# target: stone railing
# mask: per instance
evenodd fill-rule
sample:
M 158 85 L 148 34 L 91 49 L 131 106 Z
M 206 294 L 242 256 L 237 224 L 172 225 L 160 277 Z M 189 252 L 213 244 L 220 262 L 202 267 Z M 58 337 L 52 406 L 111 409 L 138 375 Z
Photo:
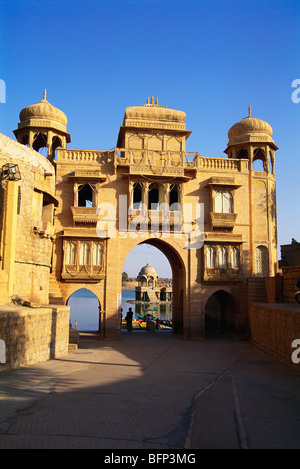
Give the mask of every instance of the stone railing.
M 171 172 L 178 173 L 182 173 L 186 170 L 230 171 L 248 171 L 248 160 L 204 157 L 199 155 L 198 153 L 174 151 L 159 151 L 143 149 L 129 149 L 116 147 L 114 150 L 104 151 L 83 150 L 69 149 L 58 149 L 57 154 L 57 161 L 62 162 L 89 164 L 112 165 L 116 168 L 118 166 L 126 166 L 130 167 L 130 172 L 136 172 L 140 167 L 139 171 L 148 171 L 153 174 L 166 172 L 167 174 Z
M 234 159 L 222 158 L 200 157 L 200 155 L 197 159 L 197 167 L 199 170 L 220 171 L 235 171 L 239 172 L 245 170 L 243 171 L 248 171 L 248 160 Z
M 114 164 L 114 151 L 99 151 L 87 150 L 65 149 L 57 149 L 57 160 L 60 162 L 74 162 L 86 164 Z

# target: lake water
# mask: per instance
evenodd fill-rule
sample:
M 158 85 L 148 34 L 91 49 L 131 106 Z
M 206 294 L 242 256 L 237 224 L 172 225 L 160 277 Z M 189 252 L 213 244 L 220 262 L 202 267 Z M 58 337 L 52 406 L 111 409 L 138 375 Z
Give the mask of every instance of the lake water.
M 73 293 L 69 299 L 68 304 L 70 307 L 70 320 L 73 328 L 75 324 L 75 320 L 77 320 L 77 329 L 80 331 L 96 331 L 99 327 L 99 302 L 96 296 L 90 291 L 86 289 L 80 289 Z M 155 306 L 159 308 L 159 317 L 162 319 L 171 319 L 171 304 L 165 304 L 165 303 L 157 305 L 147 303 L 145 304 L 132 304 L 127 302 L 127 300 L 135 300 L 135 290 L 122 290 L 122 299 L 121 306 L 123 310 L 123 317 L 124 319 L 130 306 L 134 312 L 133 319 L 137 318 L 136 313 L 141 314 L 145 314 L 147 313 L 146 309 L 151 309 L 151 307 Z

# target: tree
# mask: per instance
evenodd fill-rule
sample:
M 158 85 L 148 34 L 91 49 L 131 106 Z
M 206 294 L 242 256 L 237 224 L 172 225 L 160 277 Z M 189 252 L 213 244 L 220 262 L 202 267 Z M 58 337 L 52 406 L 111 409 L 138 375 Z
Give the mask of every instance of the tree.
M 127 273 L 126 272 L 122 272 L 122 281 L 128 281 L 129 279 L 129 277 Z

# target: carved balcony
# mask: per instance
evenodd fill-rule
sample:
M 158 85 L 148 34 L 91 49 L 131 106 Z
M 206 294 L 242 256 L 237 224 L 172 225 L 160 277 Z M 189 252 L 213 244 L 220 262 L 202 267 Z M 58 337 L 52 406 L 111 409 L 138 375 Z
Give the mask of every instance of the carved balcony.
M 210 212 L 210 218 L 212 229 L 219 229 L 232 230 L 235 224 L 236 218 L 237 218 L 237 214 L 233 213 L 222 213 Z
M 105 270 L 103 266 L 78 265 L 63 265 L 63 269 L 61 275 L 62 280 L 67 281 L 75 282 L 96 283 L 105 278 Z
M 97 223 L 98 217 L 96 213 L 97 208 L 95 207 L 73 207 L 75 206 L 71 207 L 71 208 L 73 219 L 73 225 L 79 224 L 95 224 Z
M 211 268 L 207 268 L 206 266 L 203 272 L 203 281 L 208 282 L 224 282 L 224 283 L 228 282 L 230 283 L 236 281 L 240 281 L 242 278 L 242 268 L 241 266 L 238 268 L 217 268 L 219 267 Z
M 138 218 L 150 227 L 152 222 L 153 225 L 158 224 L 160 228 L 170 225 L 173 228 L 177 228 L 181 230 L 182 226 L 182 216 L 181 211 L 168 211 L 166 212 L 162 210 L 148 210 L 144 215 L 142 210 L 135 209 L 132 213 L 128 215 L 128 222 L 129 224 Z

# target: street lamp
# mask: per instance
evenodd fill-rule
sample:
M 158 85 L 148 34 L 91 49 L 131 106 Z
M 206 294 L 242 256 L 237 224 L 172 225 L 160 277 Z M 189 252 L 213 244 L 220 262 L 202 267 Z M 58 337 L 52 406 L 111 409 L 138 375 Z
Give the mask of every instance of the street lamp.
M 2 166 L 1 179 L 11 180 L 18 181 L 16 180 L 21 180 L 21 176 L 19 168 L 17 164 L 8 163 Z

